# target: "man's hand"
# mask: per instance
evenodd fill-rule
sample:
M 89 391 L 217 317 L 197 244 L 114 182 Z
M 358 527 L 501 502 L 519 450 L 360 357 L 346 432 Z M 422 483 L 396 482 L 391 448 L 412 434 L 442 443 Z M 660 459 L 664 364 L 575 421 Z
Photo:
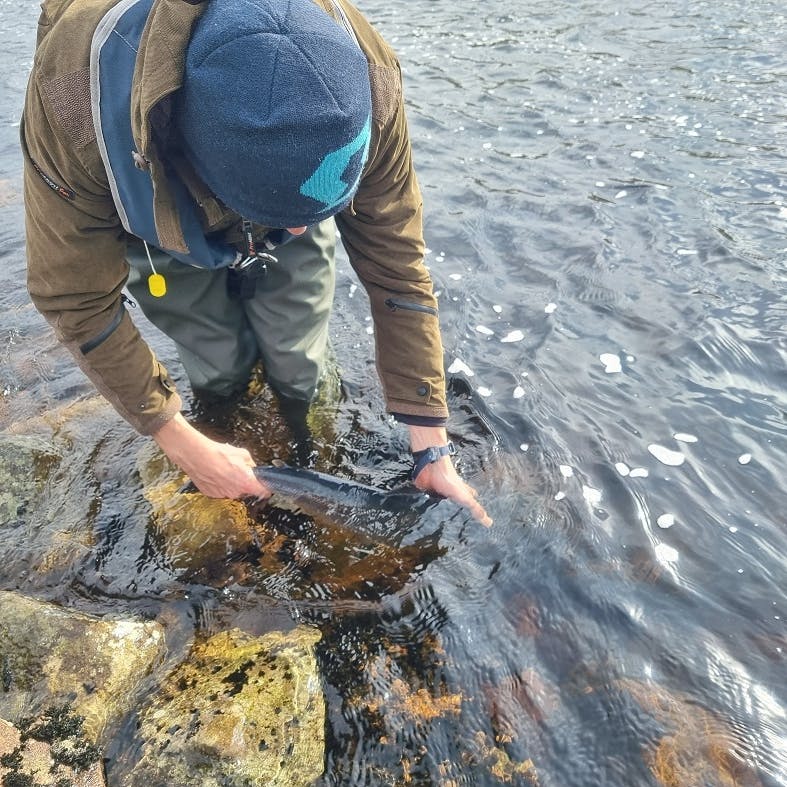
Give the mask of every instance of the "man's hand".
M 272 492 L 253 475 L 254 460 L 246 449 L 214 441 L 199 432 L 186 421 L 180 413 L 154 433 L 153 437 L 167 456 L 186 473 L 199 490 L 208 497 L 219 498 L 239 498 L 244 496 L 269 497 Z
M 493 522 L 477 499 L 477 492 L 459 477 L 449 456 L 445 456 L 425 466 L 414 481 L 415 486 L 426 491 L 431 491 L 453 500 L 460 505 L 467 507 L 476 520 L 488 528 Z M 409 426 L 411 446 L 413 452 L 433 446 L 444 445 L 448 442 L 446 430 L 441 427 L 429 427 Z

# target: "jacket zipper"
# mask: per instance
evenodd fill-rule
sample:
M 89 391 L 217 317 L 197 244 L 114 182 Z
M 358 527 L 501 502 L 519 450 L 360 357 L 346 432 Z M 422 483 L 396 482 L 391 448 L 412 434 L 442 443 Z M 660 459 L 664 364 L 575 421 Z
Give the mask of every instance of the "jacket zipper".
M 439 315 L 437 309 L 432 307 L 410 302 L 396 300 L 392 298 L 388 298 L 383 303 L 392 311 L 399 309 L 426 313 L 435 316 Z

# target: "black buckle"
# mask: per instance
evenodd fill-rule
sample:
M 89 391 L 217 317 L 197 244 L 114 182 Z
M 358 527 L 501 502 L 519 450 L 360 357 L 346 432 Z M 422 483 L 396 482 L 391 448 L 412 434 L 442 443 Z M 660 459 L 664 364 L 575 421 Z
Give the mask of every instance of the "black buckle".
M 246 256 L 236 262 L 229 267 L 227 275 L 227 295 L 234 300 L 245 300 L 254 297 L 258 280 L 267 274 L 267 264 L 277 262 L 276 257 L 265 252 L 257 251 L 253 238 L 251 222 L 244 219 L 242 225 L 246 243 Z
M 261 253 L 253 257 L 246 257 L 228 268 L 227 275 L 227 293 L 230 298 L 236 300 L 251 299 L 255 294 L 258 280 L 265 277 L 267 273 L 267 263 L 277 261 L 270 255 Z

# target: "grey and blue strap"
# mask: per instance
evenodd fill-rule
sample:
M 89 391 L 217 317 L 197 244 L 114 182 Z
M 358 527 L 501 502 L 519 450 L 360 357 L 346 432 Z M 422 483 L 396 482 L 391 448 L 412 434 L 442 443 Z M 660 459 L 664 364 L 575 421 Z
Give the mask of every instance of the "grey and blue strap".
M 457 452 L 453 442 L 448 441 L 448 444 L 441 446 L 434 446 L 421 450 L 413 452 L 414 465 L 410 480 L 414 481 L 426 466 L 437 461 L 444 456 L 454 456 Z

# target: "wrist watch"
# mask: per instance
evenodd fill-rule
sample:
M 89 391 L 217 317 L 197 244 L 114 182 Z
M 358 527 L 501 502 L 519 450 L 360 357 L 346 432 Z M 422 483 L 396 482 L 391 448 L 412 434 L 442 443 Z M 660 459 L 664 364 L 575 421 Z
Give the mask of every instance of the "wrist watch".
M 410 479 L 414 481 L 421 472 L 427 465 L 435 462 L 444 456 L 454 456 L 457 452 L 455 445 L 449 441 L 447 445 L 429 447 L 422 450 L 412 452 L 414 464 Z

